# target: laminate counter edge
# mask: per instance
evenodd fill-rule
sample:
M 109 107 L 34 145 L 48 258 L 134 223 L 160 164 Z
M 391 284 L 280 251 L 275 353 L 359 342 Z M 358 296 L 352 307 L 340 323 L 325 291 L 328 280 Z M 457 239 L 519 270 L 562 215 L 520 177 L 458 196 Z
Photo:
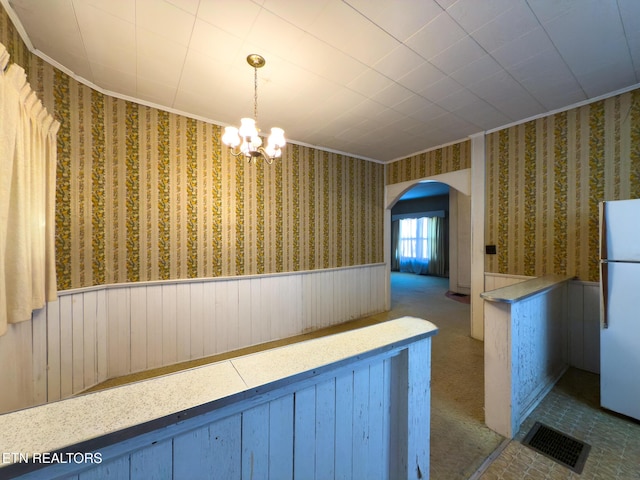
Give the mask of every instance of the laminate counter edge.
M 549 274 L 504 287 L 489 291 L 480 293 L 480 297 L 487 301 L 507 303 L 512 304 L 530 297 L 536 295 L 543 293 L 557 286 L 562 283 L 570 280 L 574 278 L 573 276 L 552 274 Z

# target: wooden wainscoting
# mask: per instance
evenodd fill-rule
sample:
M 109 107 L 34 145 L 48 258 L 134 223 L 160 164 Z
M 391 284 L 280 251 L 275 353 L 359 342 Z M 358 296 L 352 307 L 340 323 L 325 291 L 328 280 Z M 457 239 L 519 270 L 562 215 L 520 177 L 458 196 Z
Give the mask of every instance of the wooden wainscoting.
M 115 285 L 59 292 L 59 300 L 34 313 L 33 320 L 10 326 L 9 333 L 0 338 L 0 383 L 3 387 L 0 397 L 0 413 L 66 398 L 110 378 L 238 349 L 319 329 L 383 311 L 386 279 L 384 263 L 361 266 L 280 274 Z
M 568 283 L 568 315 L 569 365 L 595 373 L 600 373 L 600 299 L 599 282 L 586 282 L 574 280 Z
M 568 283 L 568 338 L 569 365 L 576 368 L 600 374 L 600 303 L 599 283 L 573 280 Z M 490 273 L 485 272 L 485 292 L 524 281 L 535 277 Z

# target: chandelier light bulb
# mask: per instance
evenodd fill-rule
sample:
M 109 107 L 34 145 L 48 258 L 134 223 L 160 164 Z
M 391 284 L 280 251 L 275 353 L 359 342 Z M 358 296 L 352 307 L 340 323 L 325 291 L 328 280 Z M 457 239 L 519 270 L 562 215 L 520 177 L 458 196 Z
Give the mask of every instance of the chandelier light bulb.
M 234 127 L 228 126 L 225 129 L 222 139 L 223 143 L 229 147 L 234 148 L 241 144 L 240 139 L 238 133 L 238 129 Z
M 280 148 L 285 146 L 286 145 L 286 141 L 284 135 L 284 130 L 280 128 L 274 126 L 271 130 L 271 134 L 269 138 L 270 143 L 272 143 Z
M 240 136 L 244 138 L 250 137 L 249 138 L 259 135 L 258 134 L 255 124 L 255 120 L 251 118 L 241 118 L 241 125 L 238 131 Z

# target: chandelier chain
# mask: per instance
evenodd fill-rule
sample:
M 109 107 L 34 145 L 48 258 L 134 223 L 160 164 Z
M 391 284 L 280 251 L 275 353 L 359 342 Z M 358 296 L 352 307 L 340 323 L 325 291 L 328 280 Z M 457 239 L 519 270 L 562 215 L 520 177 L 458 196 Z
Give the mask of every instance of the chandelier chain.
M 258 67 L 254 66 L 254 118 L 257 124 L 257 122 L 258 116 L 257 116 L 258 88 L 258 79 L 257 68 Z

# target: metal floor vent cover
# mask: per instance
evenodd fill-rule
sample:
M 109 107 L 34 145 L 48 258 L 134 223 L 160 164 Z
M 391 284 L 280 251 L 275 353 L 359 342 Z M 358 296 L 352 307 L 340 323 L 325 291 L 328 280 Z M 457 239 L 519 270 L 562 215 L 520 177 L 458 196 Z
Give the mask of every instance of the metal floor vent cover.
M 563 465 L 578 474 L 582 473 L 587 457 L 591 447 L 587 444 L 542 424 L 536 421 L 535 424 L 527 434 L 522 443 L 534 450 Z

